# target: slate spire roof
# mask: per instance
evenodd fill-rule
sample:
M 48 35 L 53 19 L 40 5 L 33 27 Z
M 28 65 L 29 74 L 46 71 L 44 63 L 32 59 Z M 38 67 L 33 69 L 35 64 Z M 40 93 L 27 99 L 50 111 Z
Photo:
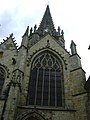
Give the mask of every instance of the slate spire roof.
M 38 29 L 39 34 L 43 34 L 42 35 L 46 32 L 50 32 L 53 36 L 54 35 L 56 34 L 56 30 L 55 30 L 53 21 L 51 15 L 49 7 L 49 5 L 47 5 L 47 7 L 41 22 Z

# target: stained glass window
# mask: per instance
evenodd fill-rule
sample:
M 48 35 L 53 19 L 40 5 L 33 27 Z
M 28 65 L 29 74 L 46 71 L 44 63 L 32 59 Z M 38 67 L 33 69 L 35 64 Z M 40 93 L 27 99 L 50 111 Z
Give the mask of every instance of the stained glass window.
M 62 106 L 62 85 L 63 87 L 62 82 L 63 78 L 62 71 L 62 65 L 60 61 L 57 57 L 52 54 L 48 52 L 43 52 L 43 53 L 37 56 L 34 60 L 32 65 L 31 74 L 29 89 L 28 98 L 28 104 L 31 105 L 48 106 L 57 106 L 55 107 L 60 106 L 58 107 Z

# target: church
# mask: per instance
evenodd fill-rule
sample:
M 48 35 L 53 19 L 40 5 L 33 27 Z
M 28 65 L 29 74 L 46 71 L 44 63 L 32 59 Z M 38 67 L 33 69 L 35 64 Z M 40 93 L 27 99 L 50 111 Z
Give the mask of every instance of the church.
M 25 32 L 22 37 L 22 41 L 20 46 L 18 49 L 15 42 L 15 38 L 13 37 L 13 33 L 5 40 L 0 44 L 0 120 L 90 120 L 90 112 L 88 108 L 90 104 L 89 103 L 90 97 L 87 90 L 84 88 L 86 82 L 85 73 L 82 67 L 81 63 L 81 59 L 77 52 L 76 45 L 72 39 L 70 47 L 71 51 L 70 53 L 66 50 L 65 46 L 64 31 L 59 28 L 58 26 L 58 30 L 55 29 L 52 17 L 50 11 L 49 5 L 47 5 L 46 9 L 38 29 L 36 24 L 33 28 L 28 26 Z

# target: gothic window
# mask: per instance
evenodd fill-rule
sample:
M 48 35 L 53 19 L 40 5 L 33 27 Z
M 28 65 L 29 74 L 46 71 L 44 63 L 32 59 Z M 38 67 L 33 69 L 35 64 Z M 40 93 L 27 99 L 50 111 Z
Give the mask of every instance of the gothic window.
M 1 66 L 0 68 L 0 96 L 1 94 L 1 93 L 3 86 L 5 78 L 5 71 Z
M 43 53 L 37 56 L 34 61 L 32 65 L 31 74 L 29 89 L 28 98 L 28 104 L 30 105 L 47 106 L 53 106 L 58 107 L 62 106 L 62 85 L 63 87 L 62 82 L 63 78 L 62 71 L 62 65 L 58 59 L 57 57 L 52 54 L 48 52 L 43 52 Z

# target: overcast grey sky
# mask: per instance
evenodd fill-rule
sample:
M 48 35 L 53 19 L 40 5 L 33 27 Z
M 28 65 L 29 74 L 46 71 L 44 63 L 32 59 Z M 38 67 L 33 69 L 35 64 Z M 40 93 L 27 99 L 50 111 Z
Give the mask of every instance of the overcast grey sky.
M 88 47 L 90 43 L 90 0 L 0 0 L 0 41 L 1 43 L 3 38 L 4 40 L 9 34 L 13 32 L 15 37 L 18 44 L 19 46 L 20 44 L 22 35 L 23 35 L 25 31 L 27 26 L 33 27 L 35 24 L 39 25 L 45 11 L 47 4 L 49 3 L 51 13 L 55 26 L 56 30 L 57 29 L 59 25 L 64 31 L 65 35 L 66 49 L 69 51 L 71 40 L 72 40 L 76 43 L 77 47 L 78 54 L 81 56 L 81 60 L 83 69 L 86 71 L 86 78 L 87 76 L 87 79 L 90 74 L 90 50 L 88 50 Z

